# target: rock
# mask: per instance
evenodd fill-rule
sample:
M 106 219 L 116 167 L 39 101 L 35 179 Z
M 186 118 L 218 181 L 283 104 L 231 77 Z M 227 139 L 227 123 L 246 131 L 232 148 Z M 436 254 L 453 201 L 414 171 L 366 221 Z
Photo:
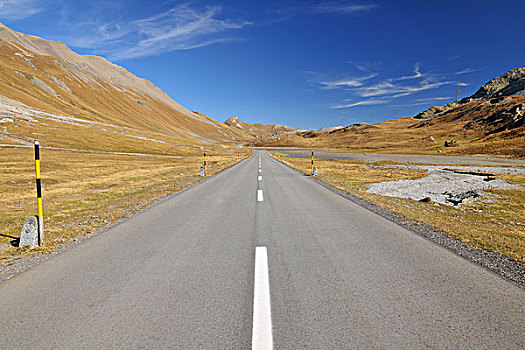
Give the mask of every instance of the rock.
M 467 200 L 472 199 L 474 199 L 480 197 L 480 195 L 477 191 L 471 190 L 469 190 L 465 192 L 457 192 L 453 191 L 447 192 L 449 191 L 442 193 L 447 196 L 448 196 L 447 201 L 451 203 L 455 206 L 456 206 Z
M 471 122 L 468 122 L 467 124 L 463 126 L 464 131 L 465 130 L 469 130 L 473 128 L 474 126 L 475 125 Z
M 19 247 L 23 247 L 28 245 L 32 247 L 38 246 L 38 220 L 37 216 L 29 216 L 24 222 L 19 243 Z
M 426 197 L 421 199 L 420 198 L 419 202 L 430 203 L 432 202 L 432 199 L 430 197 Z
M 473 95 L 471 97 L 475 99 L 489 99 L 495 97 L 518 95 L 525 96 L 525 67 L 519 67 L 509 71 L 506 73 L 492 80 L 485 84 Z

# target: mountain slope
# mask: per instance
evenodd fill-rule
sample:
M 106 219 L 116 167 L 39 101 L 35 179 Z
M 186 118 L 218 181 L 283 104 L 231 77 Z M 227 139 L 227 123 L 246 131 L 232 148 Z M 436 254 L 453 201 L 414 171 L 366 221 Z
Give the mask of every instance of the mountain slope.
M 45 40 L 35 36 L 15 32 L 0 23 L 0 143 L 27 144 L 38 137 L 46 146 L 84 148 L 102 150 L 121 150 L 160 153 L 181 153 L 190 149 L 211 148 L 224 149 L 224 144 L 233 144 L 257 136 L 240 132 L 203 114 L 190 111 L 176 102 L 155 85 L 100 57 L 87 55 L 78 55 L 62 43 Z
M 358 151 L 377 152 L 393 152 L 463 154 L 495 154 L 519 157 L 525 157 L 525 68 L 516 68 L 484 84 L 473 96 L 441 106 L 432 107 L 414 117 L 405 117 L 371 125 L 364 123 L 356 124 L 331 131 L 314 131 L 287 133 L 279 138 L 271 138 L 255 141 L 254 145 L 265 146 L 344 148 Z M 445 142 L 456 141 L 451 147 L 445 147 Z

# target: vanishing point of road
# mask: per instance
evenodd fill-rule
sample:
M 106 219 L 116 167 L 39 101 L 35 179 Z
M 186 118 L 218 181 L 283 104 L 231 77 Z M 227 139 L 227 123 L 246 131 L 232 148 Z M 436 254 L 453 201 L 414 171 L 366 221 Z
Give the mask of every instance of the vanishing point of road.
M 60 254 L 0 285 L 0 349 L 389 349 L 523 349 L 525 345 L 525 290 L 390 221 L 371 212 L 336 194 L 258 151 L 249 159 L 85 242 Z

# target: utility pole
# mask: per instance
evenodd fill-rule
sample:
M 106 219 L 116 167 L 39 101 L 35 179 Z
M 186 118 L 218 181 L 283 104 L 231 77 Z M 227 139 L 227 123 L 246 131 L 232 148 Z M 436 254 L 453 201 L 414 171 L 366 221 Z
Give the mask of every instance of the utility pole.
M 456 95 L 456 101 L 457 103 L 460 99 L 460 95 L 461 93 L 460 88 L 460 84 L 457 84 Z
M 399 107 L 395 106 L 395 111 L 394 109 L 395 114 L 395 118 L 399 117 L 398 116 L 398 112 L 399 114 L 398 109 L 398 108 Z

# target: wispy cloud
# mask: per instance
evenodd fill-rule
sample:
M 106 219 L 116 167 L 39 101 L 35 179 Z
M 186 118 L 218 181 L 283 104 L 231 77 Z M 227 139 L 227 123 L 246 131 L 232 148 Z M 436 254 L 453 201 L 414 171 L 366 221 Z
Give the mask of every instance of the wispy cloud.
M 437 82 L 431 82 L 428 80 L 423 80 L 420 84 L 416 85 L 406 85 L 394 84 L 390 82 L 384 82 L 374 85 L 367 87 L 362 88 L 358 91 L 358 95 L 362 97 L 370 97 L 391 95 L 392 99 L 393 98 L 410 95 L 419 92 L 427 90 L 432 89 L 445 85 L 455 83 L 451 81 Z
M 397 105 L 399 106 L 408 107 L 412 106 L 416 106 L 427 105 L 434 103 L 432 102 L 447 101 L 451 101 L 455 98 L 450 96 L 451 97 L 440 97 L 430 98 L 418 99 L 414 100 L 414 103 L 402 104 Z
M 481 70 L 482 69 L 474 69 L 470 68 L 466 68 L 462 70 L 454 73 L 455 75 L 459 75 L 466 74 L 474 72 Z
M 349 1 L 327 1 L 325 2 L 306 4 L 302 7 L 302 10 L 311 14 L 353 14 L 359 12 L 366 12 L 371 10 L 377 7 L 377 4 L 365 3 L 357 3 Z
M 369 12 L 378 7 L 377 4 L 366 2 L 357 2 L 345 0 L 317 1 L 313 1 L 301 0 L 283 7 L 279 1 L 279 4 L 272 7 L 270 11 L 275 17 L 263 24 L 273 24 L 300 17 L 324 15 L 338 15 L 351 16 L 359 14 Z
M 404 80 L 421 78 L 425 76 L 420 71 L 420 64 L 418 63 L 417 62 L 414 66 L 414 74 L 412 75 L 404 76 L 396 78 L 390 79 L 393 81 L 397 81 Z
M 408 74 L 390 78 L 386 78 L 379 80 L 374 79 L 379 75 L 361 66 L 356 68 L 369 74 L 365 76 L 355 78 L 327 81 L 317 81 L 316 84 L 325 90 L 332 89 L 347 91 L 351 98 L 345 99 L 343 103 L 328 107 L 334 109 L 350 108 L 360 106 L 386 104 L 402 97 L 406 97 L 447 85 L 458 84 L 463 87 L 466 84 L 451 79 L 447 79 L 447 75 L 440 76 L 430 73 L 422 72 L 420 63 L 415 63 L 413 70 L 413 74 Z M 420 105 L 429 103 L 433 101 L 447 100 L 451 97 L 435 97 L 435 98 L 408 100 L 409 105 Z
M 37 0 L 0 0 L 0 20 L 17 20 L 27 18 L 32 16 L 41 11 L 41 1 Z
M 425 98 L 417 99 L 414 101 L 419 102 L 423 102 L 423 103 L 427 102 L 438 101 L 446 100 L 450 100 L 454 97 L 450 96 L 444 96 L 446 97 L 441 97 Z
M 220 19 L 221 7 L 215 6 L 196 9 L 186 4 L 181 4 L 169 10 L 147 18 L 116 24 L 104 24 L 97 26 L 93 32 L 86 36 L 72 40 L 72 46 L 91 48 L 97 53 L 106 54 L 110 60 L 117 60 L 130 59 L 140 57 L 157 55 L 167 52 L 181 50 L 186 50 L 238 39 L 232 35 L 233 31 L 244 27 L 250 24 L 249 22 Z
M 346 104 L 331 106 L 330 109 L 341 109 L 354 107 L 359 106 L 368 105 L 372 105 L 385 104 L 389 102 L 388 100 L 372 99 L 368 99 L 370 100 L 364 100 L 347 104 Z
M 377 76 L 377 75 L 378 74 L 374 73 L 367 76 L 346 79 L 334 81 L 326 81 L 318 82 L 318 84 L 322 85 L 324 89 L 332 89 L 348 87 L 358 87 L 363 85 L 365 81 L 373 78 Z

